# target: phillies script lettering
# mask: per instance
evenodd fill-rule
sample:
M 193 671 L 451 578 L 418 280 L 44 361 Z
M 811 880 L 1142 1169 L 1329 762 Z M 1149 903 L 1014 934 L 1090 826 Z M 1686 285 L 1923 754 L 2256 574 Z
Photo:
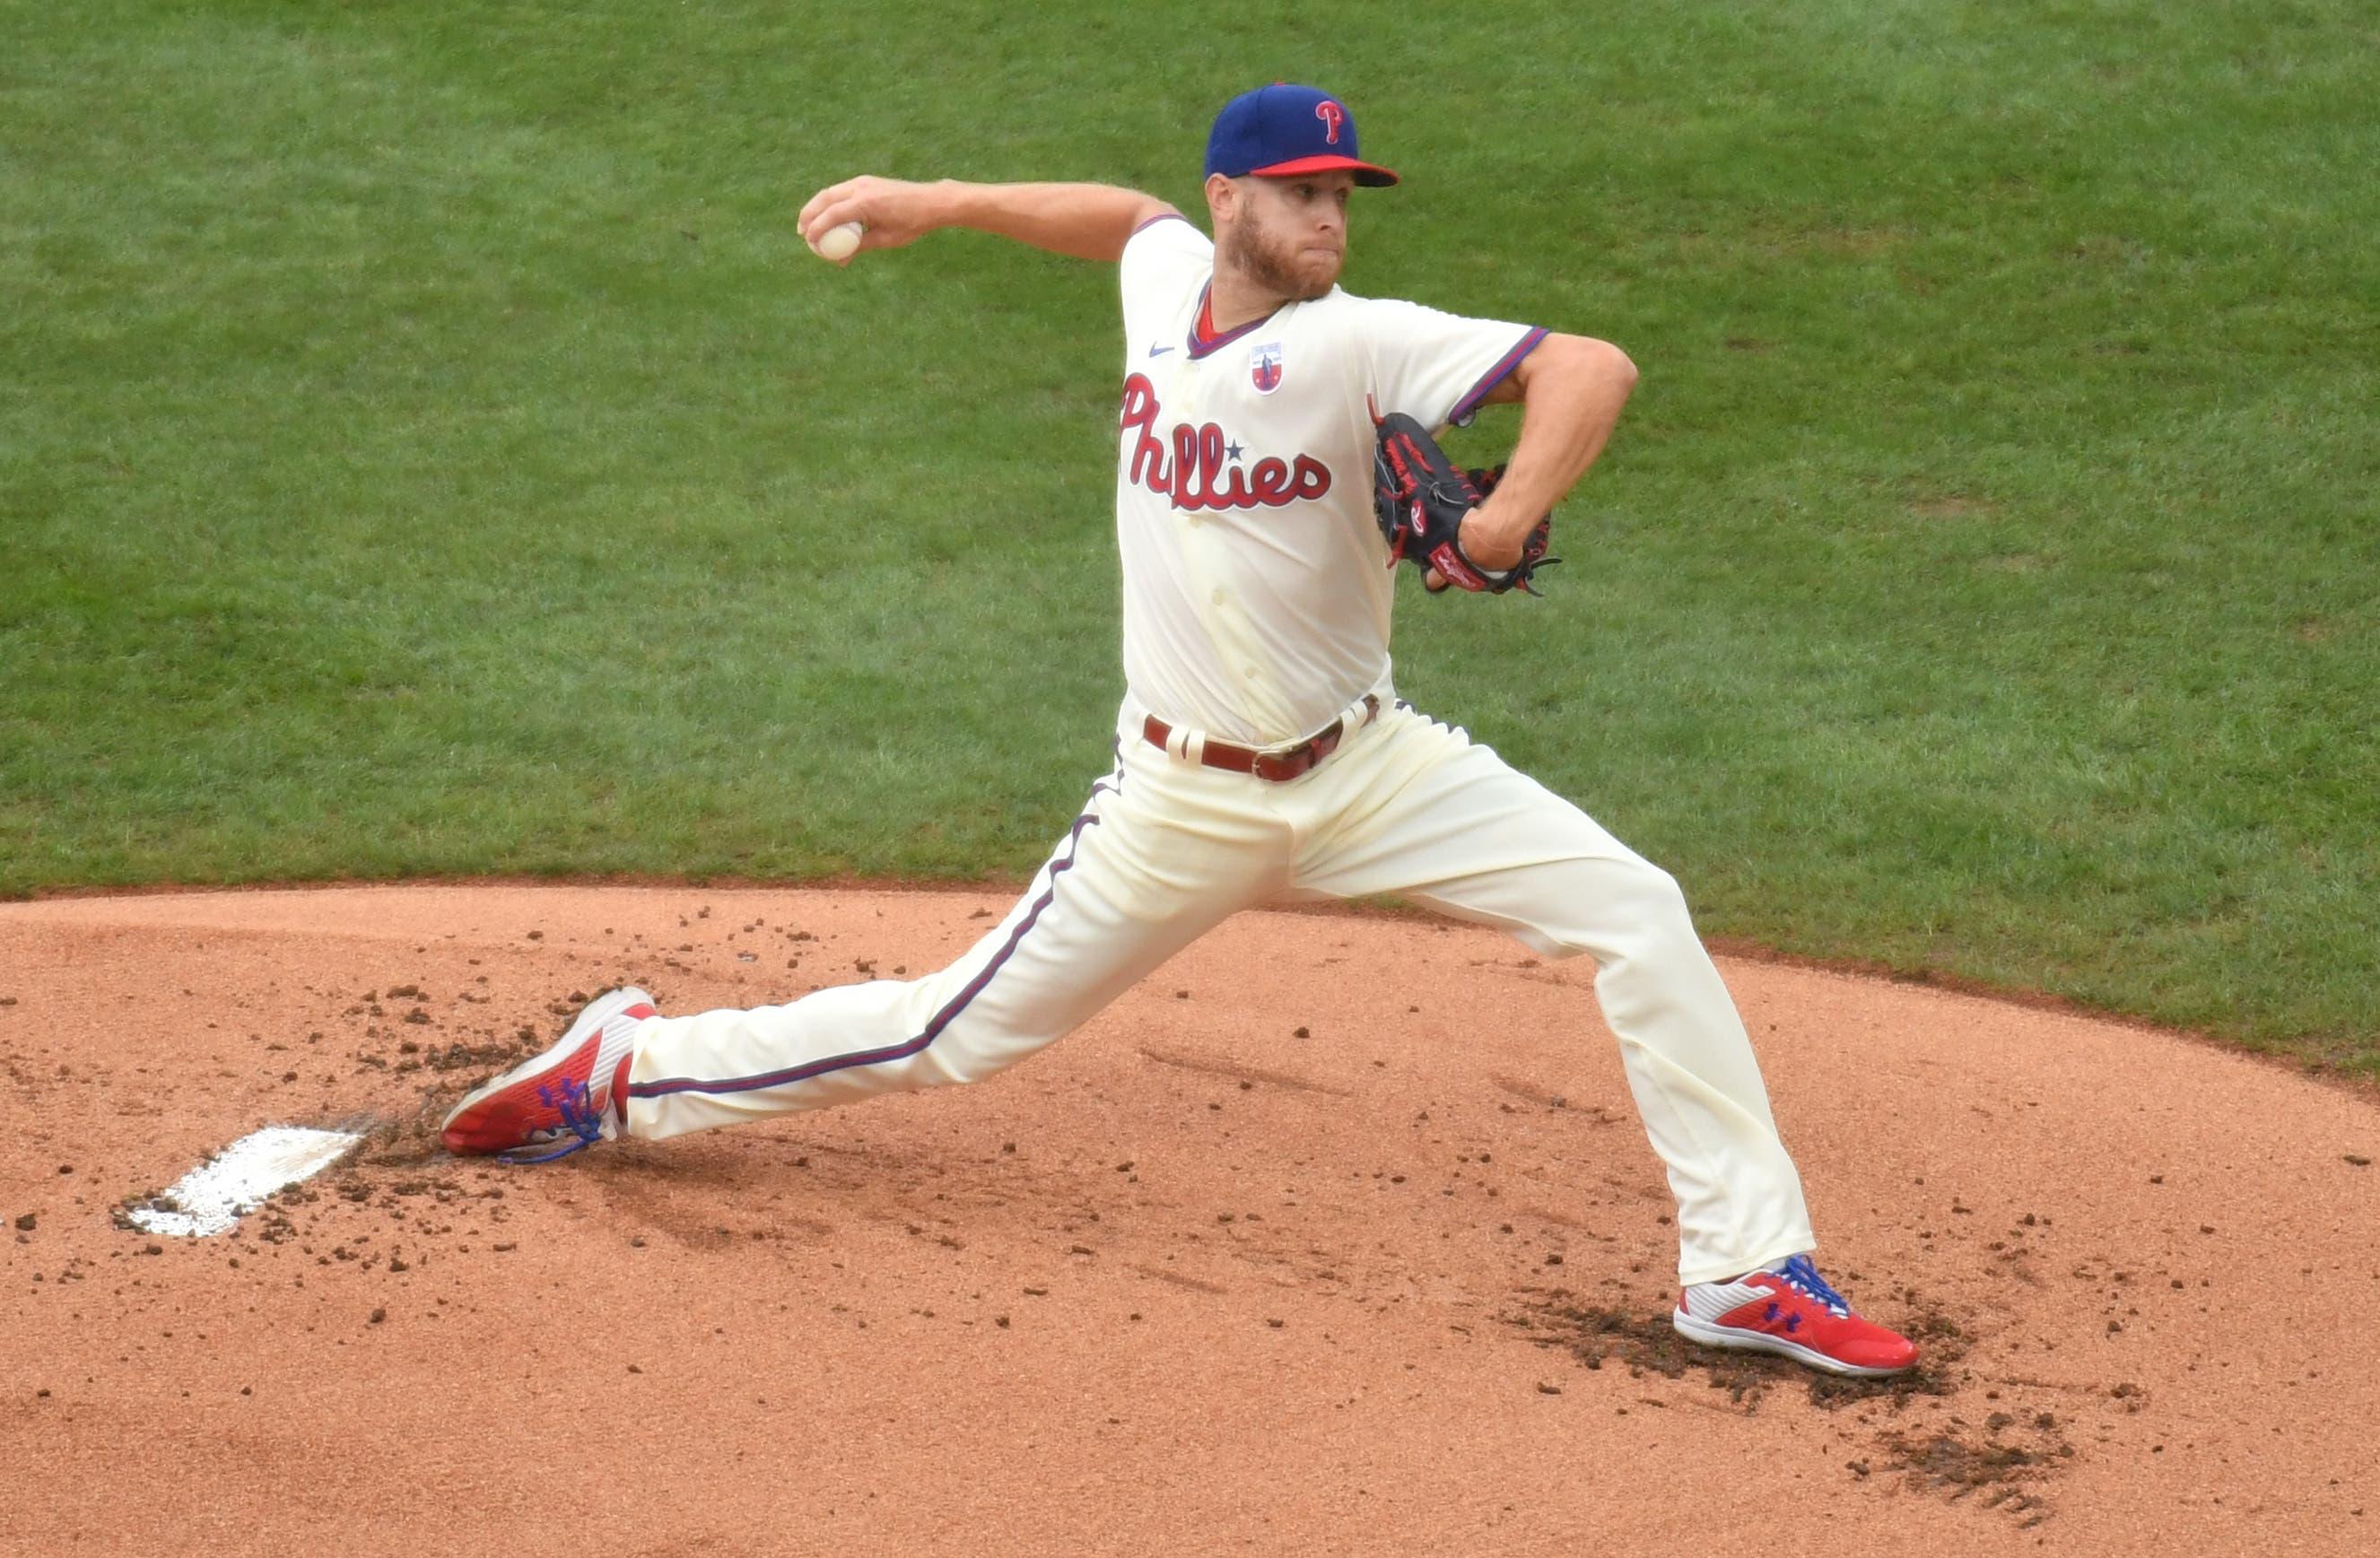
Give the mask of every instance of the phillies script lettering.
M 1328 466 L 1302 453 L 1291 465 L 1276 457 L 1262 457 L 1248 470 L 1225 465 L 1226 435 L 1217 423 L 1174 425 L 1169 441 L 1153 431 L 1160 408 L 1147 377 L 1134 373 L 1123 386 L 1120 429 L 1134 439 L 1127 480 L 1150 491 L 1169 495 L 1174 510 L 1188 511 L 1281 507 L 1297 501 L 1319 499 L 1330 491 L 1331 478 Z

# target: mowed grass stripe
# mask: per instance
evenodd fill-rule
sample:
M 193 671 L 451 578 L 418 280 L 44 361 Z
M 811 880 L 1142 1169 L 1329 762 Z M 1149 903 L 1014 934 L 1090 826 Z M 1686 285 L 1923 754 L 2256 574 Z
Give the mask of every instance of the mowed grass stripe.
M 787 216 L 815 186 L 848 173 L 1117 179 L 1193 204 L 1205 120 L 1230 91 L 1277 74 L 1325 80 L 1356 104 L 1366 150 L 1409 180 L 1358 208 L 1349 287 L 1609 336 L 1645 375 L 1613 452 L 1563 515 L 1547 602 L 1408 601 L 1397 645 L 1403 690 L 1539 774 L 1685 879 L 1706 932 L 1965 975 L 2380 1068 L 2375 613 L 2375 76 L 2355 6 L 1662 6 L 1607 15 L 1521 4 L 1441 40 L 1386 6 L 1279 6 L 1248 18 L 1261 47 L 1191 42 L 1173 17 L 1064 5 L 998 18 L 952 4 L 905 6 L 900 27 L 852 7 L 443 6 L 433 16 L 318 6 L 7 5 L 0 98 L 0 887 L 495 872 L 1023 874 L 1103 768 L 1118 676 L 1110 463 L 1116 337 L 1110 272 L 962 235 L 834 272 L 804 255 Z M 1465 435 L 1482 455 L 1510 444 L 1509 417 Z

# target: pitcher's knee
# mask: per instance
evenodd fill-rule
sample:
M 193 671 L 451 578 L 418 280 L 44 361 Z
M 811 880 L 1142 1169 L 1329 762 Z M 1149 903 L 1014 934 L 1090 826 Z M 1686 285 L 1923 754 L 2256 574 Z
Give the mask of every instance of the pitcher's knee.
M 1650 943 L 1664 949 L 1692 948 L 1699 954 L 1701 945 L 1683 888 L 1674 876 L 1660 868 L 1647 864 L 1641 869 L 1635 889 L 1634 911 L 1640 920 L 1640 934 Z
M 917 1057 L 907 1080 L 912 1090 L 977 1082 L 986 1079 L 1038 1052 L 1070 1030 L 1024 1032 L 1009 1029 L 988 1029 L 978 1027 L 941 1033 Z
M 1645 917 L 1649 921 L 1692 932 L 1691 912 L 1682 887 L 1673 875 L 1646 862 L 1635 873 L 1637 891 L 1643 901 Z
M 1684 941 L 1699 945 L 1683 889 L 1673 875 L 1649 863 L 1633 859 L 1584 861 L 1563 886 L 1564 912 L 1547 927 L 1544 939 L 1562 954 L 1585 953 L 1607 965 L 1666 949 Z

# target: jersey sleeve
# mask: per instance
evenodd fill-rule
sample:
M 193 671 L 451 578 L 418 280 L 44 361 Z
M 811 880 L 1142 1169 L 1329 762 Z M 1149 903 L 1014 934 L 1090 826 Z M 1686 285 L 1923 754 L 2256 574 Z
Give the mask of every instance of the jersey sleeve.
M 1133 342 L 1148 338 L 1169 320 L 1174 308 L 1213 271 L 1213 247 L 1210 239 L 1187 219 L 1172 212 L 1144 223 L 1127 241 L 1118 267 L 1126 338 Z
M 1369 389 L 1379 413 L 1402 412 L 1431 429 L 1466 422 L 1485 398 L 1546 337 L 1547 330 L 1511 322 L 1473 319 L 1400 300 L 1363 299 L 1360 315 L 1371 371 Z

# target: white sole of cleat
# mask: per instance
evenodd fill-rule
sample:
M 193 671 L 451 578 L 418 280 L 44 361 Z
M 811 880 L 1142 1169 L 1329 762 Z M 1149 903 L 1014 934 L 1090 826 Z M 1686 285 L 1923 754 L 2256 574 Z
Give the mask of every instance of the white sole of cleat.
M 1677 1333 L 1698 1344 L 1735 1350 L 1761 1351 L 1786 1357 L 1815 1369 L 1838 1375 L 1863 1378 L 1890 1378 L 1909 1371 L 1909 1368 L 1881 1369 L 1847 1364 L 1795 1342 L 1764 1334 L 1739 1331 L 1699 1321 L 1681 1311 L 1673 1310 L 1672 1324 Z

